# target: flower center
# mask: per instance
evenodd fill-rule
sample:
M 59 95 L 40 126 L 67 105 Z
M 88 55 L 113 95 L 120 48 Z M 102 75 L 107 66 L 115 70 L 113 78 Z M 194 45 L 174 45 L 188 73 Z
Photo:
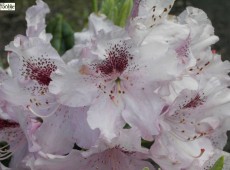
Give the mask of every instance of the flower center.
M 199 94 L 197 94 L 194 98 L 189 101 L 186 105 L 183 105 L 184 110 L 186 108 L 196 108 L 196 107 L 201 105 L 205 102 L 204 99 L 203 100 Z
M 31 58 L 27 60 L 23 60 L 23 66 L 24 66 L 22 71 L 22 75 L 32 80 L 36 80 L 40 85 L 44 86 L 48 86 L 51 80 L 50 76 L 52 72 L 56 70 L 57 68 L 57 67 L 54 63 L 54 61 L 52 61 L 49 59 L 42 58 L 34 59 Z
M 107 51 L 106 49 L 106 59 L 100 63 L 96 65 L 96 69 L 98 73 L 99 71 L 103 77 L 104 76 L 121 75 L 128 66 L 128 61 L 131 57 L 132 59 L 131 55 L 128 50 L 129 46 L 128 48 L 124 42 L 121 44 L 116 44 L 108 49 Z

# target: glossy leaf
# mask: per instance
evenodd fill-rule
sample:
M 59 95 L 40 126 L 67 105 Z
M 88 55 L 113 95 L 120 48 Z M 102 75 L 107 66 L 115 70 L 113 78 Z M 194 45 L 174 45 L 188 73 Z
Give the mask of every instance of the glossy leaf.
M 222 170 L 223 169 L 224 161 L 224 156 L 221 157 L 216 161 L 214 165 L 210 170 Z

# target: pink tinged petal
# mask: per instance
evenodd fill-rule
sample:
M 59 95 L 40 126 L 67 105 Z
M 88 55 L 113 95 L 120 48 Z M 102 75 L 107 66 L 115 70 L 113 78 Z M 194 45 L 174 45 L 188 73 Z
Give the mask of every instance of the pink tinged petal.
M 218 41 L 219 41 L 219 38 L 217 36 L 213 36 L 208 39 L 198 43 L 194 45 L 193 44 L 192 50 L 195 50 L 193 51 L 198 50 L 196 51 L 201 50 L 202 50 L 208 47 L 209 47 L 214 44 Z
M 191 54 L 190 48 L 189 48 L 191 43 L 191 39 L 189 35 L 180 45 L 180 46 L 176 48 L 176 52 L 178 56 L 178 57 L 180 60 L 182 64 L 187 64 L 190 58 L 191 58 L 190 54 L 191 56 L 190 52 Z
M 86 45 L 80 44 L 78 45 L 76 45 L 64 53 L 61 57 L 66 64 L 75 60 L 79 61 L 78 60 L 80 57 L 80 55 L 81 57 L 84 50 L 85 46 Z
M 212 64 L 211 64 L 209 72 L 218 73 L 223 75 L 227 75 L 229 71 L 230 64 L 229 61 L 225 60 L 227 61 L 222 61 L 221 56 L 216 54 L 217 55 L 213 55 L 212 60 L 213 58 Z
M 11 167 L 11 169 L 24 170 L 30 170 L 24 166 L 21 165 L 25 157 L 27 156 L 28 152 L 28 147 L 27 143 L 23 143 L 25 144 L 19 147 L 21 148 L 16 151 L 18 152 L 14 152 L 10 161 L 9 167 Z
M 183 141 L 193 141 L 204 136 L 209 134 L 213 132 L 213 129 L 208 125 L 204 123 L 198 123 L 200 122 L 196 119 L 192 117 L 192 113 L 190 113 L 182 111 L 178 111 L 173 115 L 172 115 L 169 117 L 165 117 L 165 120 L 164 120 L 171 128 L 171 130 L 174 136 Z
M 164 53 L 161 50 L 162 46 L 160 47 L 159 48 L 161 54 L 152 56 L 152 53 L 147 53 L 147 51 L 152 51 L 152 49 L 151 45 L 146 45 L 148 46 L 143 46 L 143 49 L 141 46 L 141 54 L 143 62 L 147 66 L 146 69 L 147 73 L 148 71 L 147 77 L 148 75 L 148 80 L 152 81 L 156 83 L 158 81 L 168 81 L 174 79 L 174 77 L 180 74 L 181 70 L 178 66 L 179 61 L 178 63 L 177 55 L 175 51 L 176 50 L 169 50 Z M 170 54 L 170 58 L 168 57 Z
M 65 169 L 72 170 L 78 170 L 76 166 L 77 165 L 82 161 L 82 157 L 79 151 L 77 151 L 73 150 L 69 155 L 61 157 L 53 156 L 53 158 L 48 158 L 40 157 L 40 156 L 35 159 L 31 158 L 28 160 L 29 164 L 28 165 L 31 169 L 36 170 L 56 170 L 61 170 Z
M 50 91 L 58 96 L 59 101 L 65 105 L 74 106 L 79 106 L 79 107 L 91 104 L 96 97 L 109 93 L 111 99 L 115 97 L 113 93 L 117 90 L 117 93 L 121 93 L 122 91 L 117 89 L 119 85 L 118 80 L 123 79 L 123 74 L 129 73 L 134 70 L 136 66 L 131 62 L 133 56 L 131 52 L 131 48 L 126 39 L 130 38 L 122 31 L 118 31 L 107 34 L 96 43 L 97 48 L 93 50 L 91 55 L 81 59 L 77 62 L 72 62 L 65 68 L 59 68 L 56 72 L 52 78 L 54 80 L 50 87 Z M 113 39 L 108 42 L 108 38 L 112 38 Z M 66 88 L 66 84 L 68 84 L 69 88 Z M 94 57 L 92 61 L 92 56 Z
M 42 169 L 51 170 L 62 170 L 67 168 L 69 170 L 81 170 L 85 169 L 90 170 L 108 170 L 112 169 L 117 170 L 141 170 L 145 167 L 149 167 L 150 170 L 154 170 L 153 166 L 149 163 L 148 162 L 137 159 L 136 159 L 130 155 L 129 156 L 119 150 L 115 149 L 110 149 L 98 154 L 95 154 L 87 158 L 82 157 L 79 151 L 72 151 L 68 156 L 61 158 L 48 159 L 40 158 L 36 159 L 31 165 L 32 169 L 35 170 L 44 170 Z
M 94 103 L 90 106 L 89 110 L 87 113 L 87 120 L 89 124 L 89 126 L 93 129 L 99 128 L 101 132 L 102 135 L 109 139 L 110 139 L 114 138 L 119 131 L 125 124 L 125 123 L 121 116 L 122 106 L 123 108 L 122 103 L 117 103 L 112 101 L 109 96 L 105 95 L 103 95 L 96 99 L 95 99 Z
M 171 105 L 172 110 L 172 114 L 174 114 L 174 111 L 177 111 L 185 109 L 195 109 L 200 106 L 204 105 L 206 102 L 207 98 L 204 93 L 200 92 L 197 90 L 189 90 L 185 89 L 184 91 L 183 89 L 175 100 L 172 106 Z
M 229 103 L 230 97 L 229 92 L 230 92 L 228 88 L 224 87 L 225 88 L 221 90 L 219 90 L 217 86 L 216 88 L 214 89 L 218 91 L 216 92 L 215 93 L 213 89 L 211 92 L 214 93 L 210 95 L 205 112 L 203 113 L 207 116 L 212 116 L 217 117 L 222 120 L 229 120 L 227 119 L 229 116 L 229 109 L 228 109 L 230 105 Z M 216 100 L 217 99 L 219 100 Z
M 218 127 L 215 129 L 213 133 L 211 133 L 208 137 L 211 141 L 214 147 L 218 149 L 223 150 L 224 147 L 227 143 L 227 138 L 228 140 L 227 133 L 228 129 L 229 131 L 229 127 L 230 119 L 228 118 L 226 118 L 220 122 Z
M 216 130 L 209 136 L 208 137 L 211 141 L 213 145 L 215 148 L 223 150 L 224 147 L 227 143 L 228 138 L 225 130 L 223 133 L 223 131 L 219 132 L 221 131 Z
M 10 75 L 9 77 L 7 70 L 5 70 L 2 68 L 0 68 L 0 81 L 1 83 L 5 80 L 9 79 Z
M 148 28 L 152 27 L 157 24 L 161 22 L 167 15 L 171 9 L 173 4 L 174 4 L 174 0 L 167 0 L 163 2 L 164 1 L 157 0 L 151 1 L 153 0 L 140 0 L 137 4 L 136 6 L 134 6 L 135 10 L 133 21 L 130 22 L 136 22 L 136 25 L 141 24 L 142 24 Z M 137 12 L 137 6 L 138 4 L 138 14 L 136 14 Z
M 62 81 L 59 83 L 54 83 L 53 87 L 50 88 L 51 92 L 56 94 L 60 94 L 60 98 L 61 102 L 67 102 L 65 104 L 72 106 L 80 106 L 89 105 L 92 101 L 97 95 L 101 95 L 102 93 L 106 93 L 107 89 L 105 89 L 107 85 L 113 86 L 111 84 L 115 86 L 116 80 L 128 67 L 129 57 L 132 57 L 129 52 L 129 48 L 126 43 L 127 42 L 119 41 L 121 37 L 114 37 L 117 39 L 113 40 L 118 43 L 107 43 L 107 36 L 115 36 L 113 35 L 108 35 L 100 40 L 103 42 L 99 42 L 98 45 L 99 52 L 97 51 L 94 53 L 101 53 L 96 57 L 103 57 L 103 60 L 96 61 L 85 64 L 80 63 L 86 61 L 83 59 L 77 63 L 75 68 L 72 61 L 67 68 L 60 68 L 56 73 L 53 79 L 60 77 L 61 78 L 63 77 L 65 81 L 70 81 L 74 81 L 72 84 L 75 86 L 64 91 L 63 89 L 67 89 L 64 85 L 60 84 Z M 72 103 L 72 97 L 76 103 Z M 78 104 L 78 101 L 81 102 L 81 105 Z M 121 36 L 119 31 L 119 36 Z M 108 49 L 104 49 L 108 47 L 109 45 Z
M 91 129 L 89 125 L 88 124 L 87 119 L 87 115 L 88 107 L 82 107 L 76 109 L 76 113 L 72 116 L 74 116 L 72 122 L 73 120 L 74 128 L 74 139 L 76 140 L 76 144 L 82 148 L 87 149 L 88 149 L 94 145 L 96 145 L 95 144 L 99 137 L 100 133 L 99 129 Z
M 221 121 L 217 118 L 213 117 L 206 117 L 204 118 L 200 121 L 199 122 L 200 124 L 198 125 L 200 125 L 197 129 L 198 132 L 199 130 L 202 131 L 204 130 L 205 131 L 208 129 L 212 130 L 217 129 L 220 125 Z
M 151 92 L 146 92 L 143 90 L 140 92 L 136 91 L 128 91 L 124 96 L 124 100 L 126 104 L 125 110 L 123 111 L 122 115 L 126 122 L 132 127 L 137 127 L 141 132 L 142 137 L 147 140 L 151 140 L 154 138 L 151 136 L 158 134 L 159 132 L 159 128 L 158 117 L 163 109 L 164 105 L 163 101 L 157 96 Z
M 0 136 L 1 142 L 7 142 L 7 145 L 0 148 L 0 160 L 2 160 L 6 159 L 10 156 L 16 152 L 19 152 L 23 150 L 24 146 L 27 146 L 27 142 L 24 134 L 18 123 L 10 120 L 5 120 L 0 118 Z M 20 159 L 25 155 L 23 153 L 23 156 L 16 157 Z
M 148 149 L 142 147 L 141 144 L 141 136 L 140 131 L 136 128 L 132 128 L 130 129 L 123 129 L 119 130 L 119 132 L 116 137 L 115 136 L 112 140 L 107 138 L 103 136 L 100 136 L 95 146 L 84 152 L 81 154 L 85 157 L 88 157 L 94 154 L 98 154 L 103 152 L 107 150 L 114 149 L 120 150 L 120 151 L 129 155 L 130 154 L 136 154 L 136 157 L 137 159 L 139 154 L 141 160 L 142 159 L 147 159 L 149 155 L 148 154 Z
M 60 105 L 59 102 L 58 104 L 54 95 L 49 93 L 44 94 L 46 95 L 31 96 L 26 106 L 26 107 L 34 116 L 41 117 L 48 117 L 52 115 L 59 109 Z
M 190 142 L 184 141 L 179 140 L 181 139 L 176 138 L 172 135 L 163 134 L 158 138 L 157 139 L 151 148 L 151 152 L 153 156 L 153 160 L 157 163 L 164 169 L 173 169 L 171 170 L 185 169 L 189 168 L 194 161 L 198 161 L 199 166 L 202 166 L 206 160 L 207 161 L 213 154 L 213 148 L 210 141 L 209 140 L 205 138 Z
M 46 25 L 45 22 L 45 18 L 46 14 L 50 12 L 48 5 L 41 0 L 37 0 L 36 3 L 38 4 L 31 7 L 27 10 L 26 14 L 27 28 L 28 26 L 26 33 L 28 37 L 39 37 L 45 40 L 46 36 L 45 35 L 45 29 Z M 49 42 L 51 37 L 47 37 Z
M 83 44 L 89 42 L 93 39 L 97 37 L 101 32 L 106 33 L 107 33 L 114 30 L 118 28 L 118 27 L 113 24 L 110 20 L 108 20 L 104 14 L 96 14 L 92 13 L 92 15 L 91 13 L 88 20 L 89 24 L 89 25 L 88 29 L 81 32 L 78 32 L 74 34 L 76 44 Z
M 74 132 L 73 129 L 74 127 L 72 123 L 73 115 L 73 114 L 77 114 L 75 108 L 71 108 L 64 106 L 60 106 L 58 110 L 52 116 L 45 118 L 43 118 L 43 122 L 41 126 L 38 128 L 34 134 L 35 135 L 37 144 L 40 145 L 43 152 L 53 154 L 57 154 L 61 155 L 64 154 L 69 153 L 72 148 L 73 148 L 74 142 L 73 136 Z
M 229 71 L 230 65 L 228 60 L 227 62 L 227 60 L 223 62 L 221 59 L 221 56 L 212 54 L 211 50 L 206 50 L 206 51 L 202 53 L 201 57 L 197 59 L 197 62 L 195 66 L 190 68 L 189 71 L 189 73 L 197 76 L 201 75 L 205 75 L 207 77 L 213 77 L 215 74 L 215 77 L 217 77 L 224 83 L 228 83 L 229 79 L 228 73 Z
M 27 120 L 23 120 L 23 123 L 25 127 L 24 129 L 28 142 L 28 146 L 29 152 L 36 152 L 40 150 L 41 150 L 41 148 L 37 142 L 36 141 L 36 136 L 35 138 L 34 134 L 41 125 L 43 120 L 42 119 L 38 117 L 34 118 L 30 117 L 25 117 L 23 118 Z
M 7 47 L 6 45 L 6 50 L 13 51 L 9 55 L 9 61 L 12 72 L 15 78 L 17 78 L 20 82 L 20 86 L 22 90 L 21 93 L 24 93 L 24 95 L 30 98 L 25 100 L 27 100 L 26 104 L 22 105 L 27 108 L 33 113 L 37 116 L 49 115 L 56 111 L 59 105 L 55 100 L 56 100 L 54 96 L 48 93 L 48 86 L 51 81 L 51 73 L 57 69 L 57 65 L 62 65 L 63 63 L 55 49 L 51 45 L 46 43 L 40 39 L 35 37 L 32 38 L 18 37 L 17 36 L 16 41 L 18 38 L 20 42 L 18 47 L 13 41 Z
M 57 96 L 58 103 L 59 102 L 63 104 L 66 105 L 73 107 L 79 107 L 86 106 L 92 103 L 92 101 L 97 95 L 97 89 L 93 81 L 88 81 L 86 76 L 80 74 L 79 67 L 80 66 L 75 65 L 76 67 L 75 69 L 73 66 L 59 67 L 57 71 L 51 75 L 52 81 L 49 86 L 49 91 Z
M 148 63 L 154 65 L 150 65 L 150 68 L 154 68 L 157 67 L 158 71 L 161 70 L 166 70 L 163 72 L 165 72 L 170 75 L 178 74 L 177 72 L 182 69 L 189 64 L 192 65 L 194 64 L 194 58 L 191 54 L 189 50 L 190 50 L 189 41 L 186 41 L 190 39 L 189 33 L 189 29 L 185 26 L 180 24 L 178 24 L 171 22 L 166 22 L 166 23 L 159 25 L 150 31 L 144 38 L 140 48 L 141 52 L 142 55 L 149 60 Z M 157 65 L 161 66 L 163 67 L 159 68 L 158 69 Z M 149 53 L 149 51 L 155 52 L 153 53 Z M 166 57 L 170 55 L 172 57 Z M 169 58 L 172 61 L 168 61 Z M 162 75 L 162 73 L 158 75 Z M 171 69 L 172 67 L 172 70 L 168 70 Z
M 17 81 L 13 79 L 8 79 L 2 83 L 3 96 L 6 101 L 18 106 L 22 106 L 30 111 L 37 116 L 44 116 L 51 115 L 56 111 L 59 106 L 60 105 L 56 102 L 56 98 L 52 95 L 48 94 L 47 93 L 42 95 L 38 93 L 34 94 L 34 93 L 27 89 L 25 89 L 25 86 L 29 87 L 33 87 L 34 83 L 28 83 L 31 85 L 27 85 L 27 83 L 22 83 Z
M 184 25 L 169 21 L 166 22 L 163 23 L 165 24 L 161 24 L 156 27 L 150 31 L 149 30 L 148 36 L 144 37 L 143 44 L 144 45 L 151 43 L 157 43 L 157 42 L 163 45 L 166 47 L 165 51 L 168 48 L 173 48 L 175 49 L 188 43 L 189 42 L 185 40 L 190 40 L 187 38 L 190 38 L 190 33 L 188 28 Z M 169 45 L 171 46 L 168 46 Z M 157 53 L 157 50 L 156 51 Z
M 24 80 L 32 80 L 36 81 L 39 85 L 38 87 L 34 87 L 41 91 L 43 90 L 45 92 L 46 88 L 49 84 L 51 80 L 50 76 L 52 72 L 56 70 L 57 69 L 57 65 L 63 63 L 56 51 L 51 46 L 50 44 L 47 44 L 43 42 L 39 39 L 33 38 L 35 39 L 30 39 L 25 41 L 24 44 L 19 47 L 14 47 L 11 42 L 11 44 L 7 46 L 6 45 L 6 50 L 12 51 L 14 52 L 9 55 L 9 60 L 10 66 L 12 70 L 13 75 L 18 78 Z M 27 49 L 23 49 L 23 48 L 23 47 Z
M 5 100 L 13 104 L 18 105 L 26 105 L 26 104 L 29 100 L 30 96 L 24 92 L 22 85 L 15 80 L 13 79 L 8 79 L 2 83 L 2 88 L 4 97 L 4 101 Z
M 138 16 L 138 13 L 140 0 L 134 0 L 134 4 L 131 12 L 131 17 L 133 18 Z
M 224 117 L 220 116 L 223 112 L 221 111 L 216 103 L 216 98 L 218 98 L 214 96 L 215 100 L 212 100 L 214 94 L 215 95 L 215 90 L 220 91 L 217 89 L 213 90 L 213 86 L 209 87 L 206 86 L 205 90 L 199 90 L 199 92 L 186 90 L 182 91 L 175 101 L 169 112 L 170 116 L 166 118 L 167 122 L 169 123 L 172 128 L 174 133 L 179 137 L 185 140 L 194 140 L 203 136 L 209 136 L 213 134 L 221 126 L 223 118 Z M 224 105 L 221 104 L 221 108 L 223 109 Z M 213 139 L 213 143 L 218 142 Z M 213 82 L 209 82 L 208 84 L 215 83 Z M 217 85 L 218 89 L 219 87 L 218 83 Z M 225 133 L 227 130 L 225 128 Z M 218 111 L 218 115 L 216 114 Z
M 122 129 L 119 134 L 119 137 L 113 139 L 111 143 L 115 146 L 119 146 L 119 148 L 123 149 L 123 151 L 131 152 L 135 152 L 145 154 L 147 155 L 149 151 L 148 149 L 142 147 L 141 144 L 141 134 L 140 130 L 134 127 L 130 128 L 132 129 Z
M 170 95 L 164 98 L 166 100 L 171 103 L 172 102 L 178 97 L 178 93 L 179 95 L 184 89 L 193 90 L 194 90 L 194 91 L 198 89 L 198 81 L 192 77 L 190 77 L 184 76 L 184 77 L 178 80 L 172 81 L 173 82 L 169 81 L 168 84 L 170 92 Z
M 229 170 L 230 168 L 230 163 L 229 165 L 230 159 L 230 154 L 221 150 L 216 149 L 214 153 L 210 159 L 206 161 L 202 167 L 202 169 L 200 170 L 208 170 L 213 167 L 216 161 L 222 156 L 224 156 L 224 166 L 222 170 Z
M 68 167 L 68 169 L 72 170 L 90 169 L 88 170 L 107 169 L 119 169 L 124 170 L 128 169 L 133 170 L 137 169 L 137 170 L 145 168 L 143 167 L 148 167 L 151 169 L 155 169 L 149 163 L 142 160 L 148 158 L 148 154 L 143 153 L 147 153 L 147 149 L 142 149 L 140 144 L 141 140 L 139 131 L 135 129 L 122 129 L 119 137 L 113 138 L 110 144 L 104 143 L 104 139 L 99 140 L 99 146 L 96 146 L 85 152 L 91 152 L 86 157 L 82 157 L 81 153 L 82 154 L 86 153 L 74 150 L 66 157 L 58 158 L 53 157 L 52 159 L 37 159 L 34 163 L 34 169 L 38 168 L 52 169 L 54 168 L 58 170 L 63 168 L 63 166 Z
M 178 19 L 180 23 L 184 24 L 188 24 L 191 30 L 192 44 L 194 44 L 192 48 L 192 51 L 196 52 L 196 53 L 200 51 L 205 49 L 211 45 L 217 42 L 219 39 L 218 37 L 214 35 L 214 29 L 212 26 L 210 21 L 207 16 L 205 12 L 197 8 L 189 7 L 187 7 L 187 8 L 183 13 L 179 15 Z
M 127 170 L 125 169 L 132 170 L 137 170 L 142 169 L 145 167 L 149 167 L 149 169 L 153 169 L 153 167 L 149 162 L 143 161 L 139 158 L 138 157 L 136 158 L 137 155 L 140 156 L 134 152 L 123 151 L 118 148 L 113 148 L 104 151 L 100 153 L 94 154 L 89 157 L 85 158 L 85 161 L 81 163 L 83 163 L 84 164 L 80 167 L 83 169 L 95 170 L 100 169 L 106 169 Z

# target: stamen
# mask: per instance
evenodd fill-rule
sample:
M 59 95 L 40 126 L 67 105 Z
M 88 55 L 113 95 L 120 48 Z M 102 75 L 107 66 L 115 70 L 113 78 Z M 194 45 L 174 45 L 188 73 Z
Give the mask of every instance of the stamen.
M 118 94 L 121 94 L 121 79 L 118 77 L 115 81 L 117 85 Z
M 0 153 L 3 153 L 1 152 L 5 150 L 6 149 L 8 149 L 6 148 L 10 146 L 11 145 L 8 144 L 4 145 L 4 146 L 0 148 Z
M 1 152 L 0 157 L 8 156 L 7 155 L 11 153 L 8 149 L 7 151 L 4 152 L 6 153 L 2 153 Z
M 200 154 L 199 155 L 194 157 L 194 158 L 198 158 L 202 156 L 205 151 L 205 149 L 203 147 L 200 151 Z
M 47 115 L 43 116 L 45 115 L 41 115 L 37 113 L 29 106 L 27 107 L 31 112 L 32 113 L 36 116 L 38 117 L 45 118 L 49 117 L 56 113 L 56 112 L 59 108 L 60 104 L 58 104 L 58 105 L 52 112 Z
M 3 157 L 4 156 L 0 155 L 0 161 L 2 161 L 9 158 L 14 154 L 9 152 L 8 155 Z

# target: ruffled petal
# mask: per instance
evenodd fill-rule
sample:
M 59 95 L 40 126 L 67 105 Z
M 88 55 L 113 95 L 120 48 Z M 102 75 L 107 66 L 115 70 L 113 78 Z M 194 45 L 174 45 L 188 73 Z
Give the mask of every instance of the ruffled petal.
M 190 167 L 193 162 L 193 161 L 197 160 L 199 162 L 199 166 L 202 166 L 206 160 L 207 161 L 213 154 L 213 148 L 210 141 L 206 139 L 205 138 L 190 142 L 185 142 L 178 139 L 173 136 L 173 134 L 163 134 L 163 135 L 156 139 L 152 147 L 151 148 L 151 152 L 153 156 L 152 159 L 162 167 L 160 168 L 167 169 L 177 170 L 180 169 L 186 169 Z
M 72 120 L 75 127 L 74 134 L 74 139 L 76 140 L 76 144 L 81 147 L 85 149 L 88 149 L 94 145 L 96 145 L 95 144 L 99 137 L 100 133 L 99 129 L 91 129 L 89 125 L 88 126 L 87 117 L 87 112 L 89 108 L 87 107 L 81 107 L 83 108 L 78 108 L 77 107 L 76 112 L 78 112 L 73 115 L 74 116 L 73 120 Z
M 137 27 L 139 25 L 143 25 L 147 28 L 150 28 L 159 23 L 164 19 L 166 18 L 171 9 L 173 4 L 174 4 L 174 0 L 163 0 L 165 1 L 157 0 L 136 0 L 135 3 L 132 15 L 133 20 L 130 21 L 136 23 Z
M 142 137 L 147 140 L 153 140 L 153 135 L 157 135 L 158 134 L 160 129 L 159 126 L 158 118 L 164 106 L 164 102 L 156 95 L 150 92 L 143 90 L 139 93 L 137 89 L 136 91 L 132 90 L 134 91 L 129 91 L 124 95 L 125 109 L 122 114 L 123 117 L 128 124 L 132 127 L 137 127 L 141 132 Z
M 73 147 L 75 142 L 73 138 L 74 130 L 73 132 L 74 127 L 72 122 L 73 114 L 77 114 L 76 109 L 65 106 L 59 106 L 56 112 L 52 115 L 48 117 L 42 117 L 44 118 L 37 117 L 32 114 L 28 111 L 17 109 L 16 114 L 21 115 L 19 118 L 25 134 L 29 143 L 29 152 L 35 152 L 41 151 L 46 154 L 57 154 L 61 155 L 69 153 Z
M 69 170 L 80 170 L 84 169 L 91 170 L 98 170 L 96 169 L 105 170 L 113 169 L 128 170 L 140 170 L 144 168 L 145 167 L 149 167 L 150 170 L 154 170 L 153 166 L 148 162 L 133 158 L 131 158 L 127 156 L 123 153 L 118 150 L 110 150 L 97 154 L 91 156 L 87 158 L 83 157 L 82 156 L 80 152 L 74 150 L 68 155 L 64 157 L 59 158 L 45 159 L 40 157 L 34 161 L 31 161 L 31 165 L 30 166 L 32 170 L 62 170 L 67 168 Z
M 120 129 L 125 125 L 125 123 L 121 116 L 122 104 L 123 103 L 119 103 L 117 104 L 112 101 L 109 96 L 105 95 L 103 95 L 95 100 L 93 104 L 90 107 L 88 112 L 87 113 L 87 120 L 89 124 L 89 126 L 93 129 L 99 128 L 101 132 L 101 134 L 107 138 L 111 139 L 115 137 L 119 130 Z
M 50 12 L 48 5 L 41 0 L 37 0 L 36 3 L 38 4 L 31 7 L 27 10 L 26 15 L 27 26 L 26 35 L 29 37 L 38 37 L 48 42 L 50 41 L 51 37 L 51 35 L 50 34 L 46 34 L 45 29 L 46 25 L 45 22 L 45 18 L 46 14 Z
M 49 88 L 50 92 L 56 95 L 57 97 L 58 102 L 62 103 L 62 104 L 74 107 L 79 107 L 86 106 L 92 103 L 93 99 L 97 96 L 97 90 L 96 86 L 93 81 L 89 81 L 88 82 L 87 77 L 85 77 L 79 73 L 79 66 L 75 65 L 76 66 L 71 66 L 59 67 L 57 71 L 51 75 L 52 81 L 50 84 Z
M 10 163 L 10 167 L 14 168 L 18 166 L 18 165 L 28 152 L 28 147 L 26 138 L 20 126 L 17 122 L 0 118 L 0 142 L 6 142 L 6 145 L 0 147 L 0 160 L 3 160 L 8 158 L 13 155 L 12 160 L 11 158 L 12 162 Z

